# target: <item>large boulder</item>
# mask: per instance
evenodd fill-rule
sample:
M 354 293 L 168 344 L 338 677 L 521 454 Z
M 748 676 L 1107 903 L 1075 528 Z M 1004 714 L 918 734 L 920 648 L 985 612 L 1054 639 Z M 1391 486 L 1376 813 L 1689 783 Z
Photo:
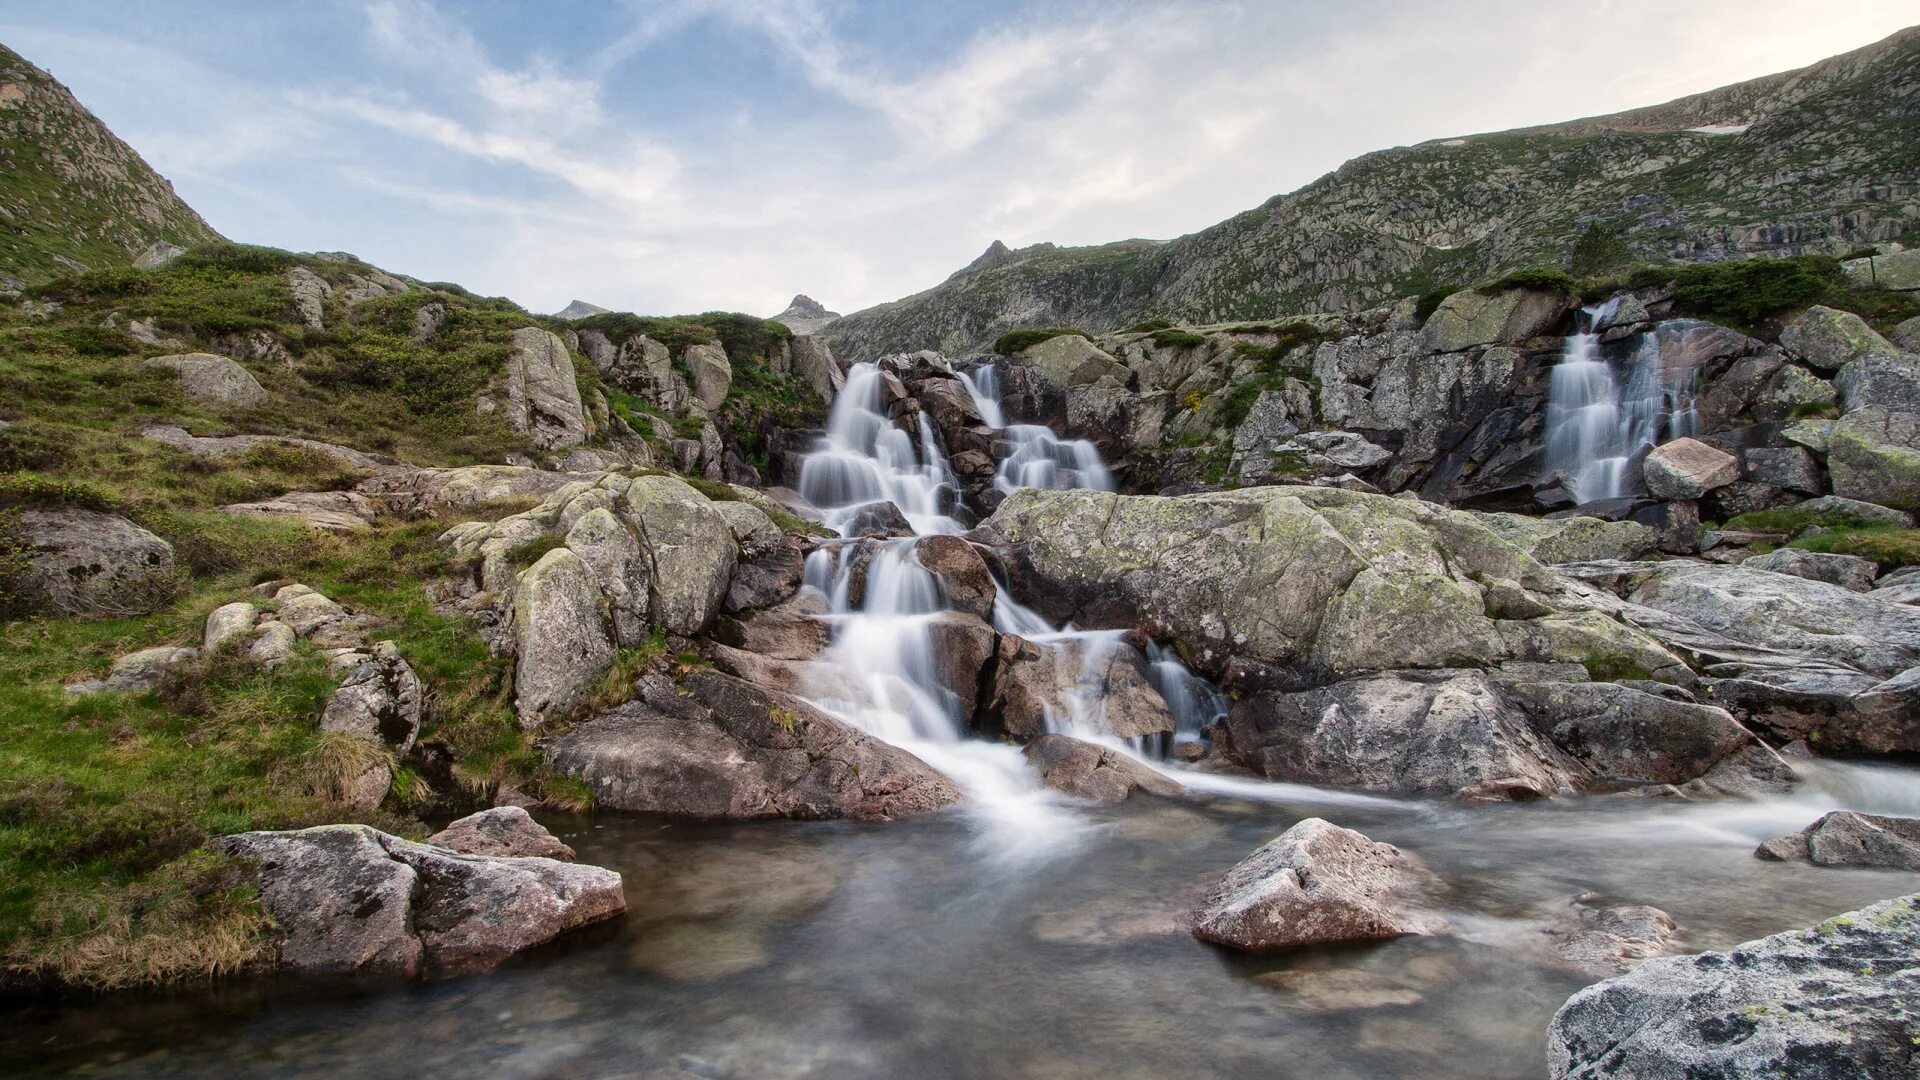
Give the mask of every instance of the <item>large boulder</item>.
M 1176 723 L 1165 701 L 1152 684 L 1142 652 L 1116 634 L 1078 636 L 1036 641 L 1005 633 L 998 640 L 988 714 L 1005 734 L 1022 739 L 1034 737 L 1061 723 L 1071 723 L 1099 734 L 1130 738 L 1173 731 Z
M 992 619 L 997 590 L 990 571 L 981 555 L 971 544 L 955 536 L 937 535 L 923 538 L 915 544 L 915 559 L 939 581 L 950 605 L 954 609 L 986 619 Z
M 201 655 L 200 650 L 188 647 L 170 646 L 155 646 L 130 653 L 116 659 L 105 679 L 84 681 L 68 684 L 64 687 L 66 693 L 76 695 L 110 692 L 138 692 L 151 690 L 159 686 L 170 672 L 197 661 Z
M 1458 795 L 1481 799 L 1546 797 L 1586 786 L 1586 773 L 1580 764 L 1536 731 L 1529 718 L 1492 678 L 1479 671 L 1387 672 L 1305 691 L 1258 693 L 1234 703 L 1227 724 L 1231 758 L 1273 780 L 1363 788 L 1396 793 Z
M 534 820 L 523 807 L 501 806 L 471 814 L 456 820 L 428 838 L 427 844 L 463 854 L 517 858 L 532 857 L 571 861 L 576 857 L 575 851 Z
M 419 731 L 425 706 L 425 696 L 420 680 L 391 642 L 378 642 L 367 659 L 359 663 L 329 699 L 320 719 L 320 729 L 353 735 L 391 747 L 402 753 L 412 748 Z
M 1821 866 L 1882 868 L 1920 872 L 1920 820 L 1837 810 L 1825 815 L 1799 832 L 1762 842 L 1755 854 L 1766 859 L 1809 862 Z
M 1417 906 L 1433 882 L 1423 863 L 1396 848 L 1317 818 L 1306 818 L 1232 868 L 1211 890 L 1191 916 L 1192 933 L 1201 940 L 1242 950 L 1269 950 L 1307 945 L 1435 933 L 1445 928 L 1443 920 Z
M 1588 770 L 1596 784 L 1631 786 L 1684 783 L 1706 774 L 1723 759 L 1751 742 L 1751 737 L 1726 709 L 1693 703 L 1615 683 L 1597 682 L 1523 682 L 1514 684 L 1510 693 L 1534 719 L 1535 726 Z
M 539 449 L 552 449 L 576 446 L 586 441 L 588 430 L 572 360 L 560 337 L 534 326 L 513 331 L 505 370 L 506 418 L 511 428 L 528 436 Z
M 625 909 L 621 876 L 609 870 L 539 858 L 501 858 L 463 854 L 401 839 L 361 825 L 330 825 L 289 832 L 252 832 L 222 838 L 221 848 L 254 864 L 261 904 L 276 923 L 278 966 L 300 974 L 407 977 L 474 974 L 492 969 L 512 954 L 552 940 L 567 931 L 617 915 Z
M 287 271 L 287 284 L 295 305 L 296 311 L 305 329 L 311 332 L 324 331 L 325 302 L 334 294 L 331 284 L 305 266 L 294 266 Z
M 759 688 L 729 675 L 703 670 L 677 684 L 661 679 L 641 679 L 636 700 L 584 719 L 545 747 L 552 765 L 587 782 L 602 808 L 709 818 L 746 819 L 774 817 L 880 819 L 910 816 L 957 802 L 962 796 L 952 783 L 910 753 L 869 736 L 796 697 Z
M 521 574 L 513 598 L 514 639 L 516 644 L 515 705 L 522 726 L 532 728 L 563 717 L 585 702 L 614 659 L 616 650 L 605 623 L 594 571 L 582 558 L 566 548 L 554 548 Z
M 810 335 L 797 335 L 790 343 L 792 371 L 811 387 L 823 402 L 829 402 L 845 383 L 844 373 L 824 340 Z
M 1683 500 L 1698 499 L 1707 492 L 1739 480 L 1741 473 L 1740 459 L 1692 438 L 1681 438 L 1659 445 L 1643 461 L 1643 475 L 1648 492 L 1656 498 L 1667 500 Z
M 1556 293 L 1514 289 L 1488 293 L 1476 289 L 1459 292 L 1444 298 L 1419 332 L 1422 351 L 1437 353 L 1456 352 L 1482 345 L 1517 344 L 1550 331 L 1574 305 L 1573 298 Z
M 1740 565 L 1746 568 L 1762 570 L 1804 578 L 1839 586 L 1853 592 L 1869 592 L 1878 573 L 1878 567 L 1873 561 L 1856 556 L 1814 552 L 1792 547 L 1785 547 L 1743 561 Z
M 1846 1080 L 1913 1075 L 1920 1059 L 1914 1036 L 1920 1031 L 1920 897 L 1908 896 L 1837 917 L 1808 930 L 1792 931 L 1743 944 L 1730 951 L 1650 959 L 1631 972 L 1575 993 L 1556 1015 L 1549 1030 L 1548 1071 L 1553 1078 L 1795 1077 L 1801 1080 Z
M 682 355 L 682 362 L 690 373 L 692 398 L 709 412 L 719 409 L 725 401 L 732 382 L 732 368 L 724 349 L 718 344 L 698 343 L 686 347 Z
M 1555 564 L 1610 559 L 1629 560 L 1641 558 L 1656 549 L 1657 535 L 1651 527 L 1630 520 L 1612 521 L 1590 516 L 1575 516 L 1553 519 L 1506 513 L 1493 513 L 1480 516 L 1481 523 L 1543 564 Z
M 20 538 L 29 553 L 26 571 L 18 587 L 20 606 L 29 611 L 90 617 L 123 616 L 151 612 L 172 597 L 176 585 L 173 548 L 164 539 L 118 515 L 87 510 L 59 508 L 22 510 L 19 520 Z
M 1920 411 L 1894 411 L 1877 405 L 1852 411 L 1831 426 L 1828 437 L 1828 463 L 1835 495 L 1906 511 L 1920 511 Z
M 1061 334 L 1029 347 L 1021 356 L 1049 381 L 1062 388 L 1085 387 L 1109 377 L 1123 381 L 1129 376 L 1126 366 L 1079 334 Z
M 1801 652 L 1888 679 L 1920 664 L 1920 611 L 1905 605 L 1887 603 L 1822 581 L 1737 567 L 1677 562 L 1656 565 L 1629 597 L 1633 603 L 1677 615 L 1734 640 Z
M 1857 314 L 1815 305 L 1793 320 L 1781 332 L 1780 343 L 1788 353 L 1821 370 L 1836 371 L 1863 357 L 1898 353 L 1895 348 L 1871 329 Z
M 1183 789 L 1178 782 L 1111 748 L 1056 734 L 1045 734 L 1031 741 L 1024 750 L 1026 759 L 1039 771 L 1043 783 L 1054 789 L 1075 797 L 1103 803 L 1121 802 L 1137 791 L 1164 796 L 1178 795 Z
M 636 647 L 649 637 L 654 564 L 651 556 L 638 539 L 631 527 L 605 506 L 595 506 L 578 517 L 565 534 L 565 546 L 585 563 L 593 574 L 605 602 L 617 642 L 624 647 Z
M 626 492 L 629 519 L 637 523 L 653 556 L 652 620 L 674 633 L 691 635 L 703 631 L 720 610 L 738 559 L 738 546 L 728 519 L 715 509 L 709 500 L 684 482 L 667 476 L 645 476 L 634 479 Z
M 150 358 L 143 363 L 147 367 L 171 371 L 177 377 L 182 393 L 190 400 L 202 404 L 226 408 L 243 408 L 265 404 L 268 399 L 267 392 L 250 372 L 229 357 L 207 353 L 192 353 Z

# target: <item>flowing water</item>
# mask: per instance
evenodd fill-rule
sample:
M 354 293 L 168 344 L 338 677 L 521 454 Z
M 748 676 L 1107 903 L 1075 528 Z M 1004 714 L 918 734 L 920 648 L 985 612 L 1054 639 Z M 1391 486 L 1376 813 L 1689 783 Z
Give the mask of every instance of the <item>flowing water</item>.
M 1175 734 L 1151 744 L 1121 742 L 1106 731 L 1098 687 L 1106 651 L 1125 646 L 1116 632 L 1054 627 L 1001 592 L 995 625 L 1049 647 L 1080 649 L 1082 678 L 1048 719 L 1049 728 L 1105 742 L 1180 777 L 1193 796 L 1098 807 L 1067 801 L 1042 787 L 1014 747 L 967 738 L 964 707 L 939 685 L 929 627 L 948 603 L 905 537 L 872 554 L 860 603 L 851 602 L 855 546 L 834 544 L 810 557 L 806 582 L 828 596 L 834 635 L 807 691 L 815 702 L 949 774 L 969 797 L 963 809 L 895 823 L 692 823 L 633 816 L 541 817 L 588 861 L 625 874 L 628 917 L 519 958 L 487 977 L 377 990 L 244 980 L 215 989 L 16 1008 L 0 1028 L 0 1075 L 138 1077 L 829 1078 L 1538 1077 L 1547 1021 L 1568 994 L 1595 979 L 1554 965 L 1542 927 L 1581 895 L 1669 910 L 1690 949 L 1720 948 L 1920 888 L 1920 875 L 1759 862 L 1751 848 L 1837 807 L 1920 814 L 1920 784 L 1911 770 L 1815 763 L 1795 796 L 1758 802 L 1678 805 L 1615 797 L 1485 806 L 1386 798 L 1199 773 L 1161 760 L 1226 707 L 1220 691 L 1156 647 L 1147 670 L 1178 720 Z M 1199 944 L 1176 924 L 1211 879 L 1304 816 L 1323 816 L 1419 854 L 1444 875 L 1450 935 L 1249 958 Z M 959 532 L 953 484 L 930 428 L 913 437 L 886 420 L 876 370 L 855 368 L 798 486 L 840 528 L 875 498 L 895 501 L 919 535 Z M 1099 483 L 1105 474 L 1080 464 L 1085 449 L 1054 438 L 1054 482 Z M 1003 424 L 990 368 L 969 381 L 990 420 Z
M 1551 373 L 1546 421 L 1547 449 L 1544 477 L 1563 472 L 1569 494 L 1580 504 L 1639 492 L 1638 469 L 1644 452 L 1666 441 L 1697 432 L 1692 369 L 1669 373 L 1662 356 L 1660 333 L 1640 334 L 1631 344 L 1632 356 L 1625 364 L 1624 382 L 1603 352 L 1600 336 L 1591 329 L 1605 322 L 1618 300 L 1581 310 L 1578 331 L 1566 339 L 1561 359 Z

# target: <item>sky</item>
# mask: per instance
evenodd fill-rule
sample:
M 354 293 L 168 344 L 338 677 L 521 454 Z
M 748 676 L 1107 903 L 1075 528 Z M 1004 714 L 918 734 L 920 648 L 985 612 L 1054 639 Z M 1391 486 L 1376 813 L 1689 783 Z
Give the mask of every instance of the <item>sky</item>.
M 1866 44 L 1920 19 L 1912 0 L 1352 0 L 1021 2 L 1014 0 L 646 0 L 517 4 L 498 0 L 164 0 L 10 0 L 0 11 L 0 41 L 47 69 L 154 165 L 214 227 L 232 239 L 297 250 L 347 250 L 388 269 L 553 311 L 574 298 L 653 315 L 723 309 L 774 315 L 798 291 L 846 312 L 931 287 L 992 242 L 1081 244 L 1189 233 L 1297 187 L 1372 149 L 1618 111 L 1796 67 Z

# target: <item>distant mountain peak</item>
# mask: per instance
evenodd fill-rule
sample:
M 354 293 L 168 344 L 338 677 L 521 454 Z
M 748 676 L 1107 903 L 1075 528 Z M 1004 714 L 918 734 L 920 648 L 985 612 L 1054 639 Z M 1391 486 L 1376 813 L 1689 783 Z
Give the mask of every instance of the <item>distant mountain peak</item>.
M 555 313 L 555 317 L 564 320 L 576 320 L 586 318 L 593 315 L 609 313 L 610 309 L 586 302 L 575 298 L 566 307 Z
M 810 335 L 841 318 L 840 313 L 828 310 L 822 304 L 805 294 L 796 294 L 786 309 L 773 317 L 773 321 L 780 322 L 797 334 Z

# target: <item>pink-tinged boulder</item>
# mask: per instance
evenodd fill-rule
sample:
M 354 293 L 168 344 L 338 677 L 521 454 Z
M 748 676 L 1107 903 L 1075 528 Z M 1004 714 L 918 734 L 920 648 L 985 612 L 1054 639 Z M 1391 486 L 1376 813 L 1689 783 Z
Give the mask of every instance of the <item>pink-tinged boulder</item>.
M 1231 869 L 1192 914 L 1194 936 L 1204 941 L 1242 950 L 1268 950 L 1322 943 L 1378 939 L 1441 932 L 1446 922 L 1418 906 L 1422 894 L 1432 887 L 1432 875 L 1420 860 L 1388 845 L 1315 817 L 1298 823 Z
M 1643 464 L 1643 475 L 1649 494 L 1662 500 L 1690 500 L 1699 498 L 1707 492 L 1734 482 L 1740 478 L 1740 463 L 1737 458 L 1695 439 L 1680 438 L 1657 447 L 1649 453 Z

